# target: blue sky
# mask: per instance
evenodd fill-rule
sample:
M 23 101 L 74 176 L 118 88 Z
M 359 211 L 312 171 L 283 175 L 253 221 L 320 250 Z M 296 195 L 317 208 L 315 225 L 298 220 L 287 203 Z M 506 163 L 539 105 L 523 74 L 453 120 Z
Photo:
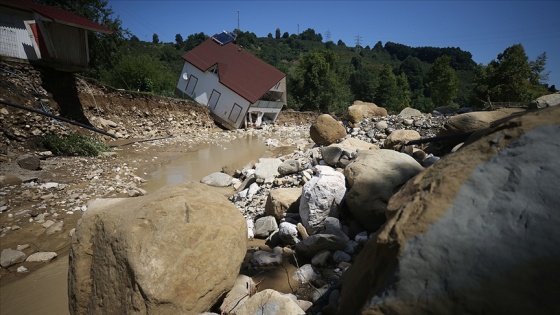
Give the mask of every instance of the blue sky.
M 354 46 L 359 38 L 362 46 L 374 46 L 379 40 L 383 43 L 390 41 L 411 46 L 458 47 L 471 53 L 475 62 L 486 65 L 508 47 L 519 43 L 523 45 L 530 60 L 534 60 L 540 53 L 547 52 L 547 69 L 550 73 L 548 83 L 560 88 L 560 13 L 560 1 L 361 1 L 275 1 L 269 0 L 255 1 L 197 1 L 109 0 L 109 4 L 122 21 L 124 27 L 142 40 L 151 41 L 155 32 L 163 42 L 175 42 L 175 34 L 181 34 L 185 40 L 189 34 L 203 32 L 208 35 L 237 28 L 239 10 L 239 25 L 241 30 L 253 32 L 259 37 L 264 37 L 280 28 L 281 32 L 296 33 L 311 28 L 325 37 L 328 30 L 332 41 L 343 40 L 347 46 Z

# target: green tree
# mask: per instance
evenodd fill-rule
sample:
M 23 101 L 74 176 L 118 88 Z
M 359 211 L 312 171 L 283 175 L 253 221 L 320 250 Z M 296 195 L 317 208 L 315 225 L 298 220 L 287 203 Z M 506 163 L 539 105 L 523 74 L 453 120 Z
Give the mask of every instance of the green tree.
M 400 65 L 399 70 L 399 74 L 405 73 L 410 86 L 410 91 L 414 91 L 422 89 L 424 84 L 423 83 L 425 74 L 423 69 L 422 62 L 417 58 L 412 56 L 408 56 Z
M 360 100 L 368 102 L 374 102 L 375 94 L 375 75 L 372 69 L 362 69 L 352 72 L 350 76 L 350 84 L 351 90 L 354 95 L 354 100 Z
M 550 72 L 544 72 L 546 68 L 546 64 L 547 58 L 546 52 L 544 52 L 538 56 L 537 57 L 535 61 L 530 61 L 529 63 L 531 71 L 533 75 L 531 79 L 531 83 L 535 85 L 541 84 L 542 83 L 546 81 L 548 81 L 549 73 Z
M 280 39 L 281 37 L 281 32 L 279 28 L 278 27 L 275 31 L 275 39 Z
M 399 112 L 406 107 L 410 106 L 411 102 L 411 93 L 408 82 L 407 77 L 405 73 L 401 73 L 400 75 L 396 76 L 397 89 L 399 94 L 399 98 L 397 106 L 394 110 Z
M 154 44 L 158 44 L 159 42 L 159 36 L 155 33 L 154 32 L 152 39 L 152 43 Z
M 447 54 L 436 59 L 434 63 L 427 74 L 427 81 L 426 83 L 429 90 L 429 94 L 436 107 L 443 106 L 450 106 L 454 105 L 453 102 L 457 97 L 458 89 L 457 75 L 454 69 L 450 65 L 451 58 Z
M 152 92 L 161 94 L 162 92 L 172 90 L 175 84 L 175 75 L 165 69 L 159 61 L 148 55 L 127 55 L 116 65 L 114 69 L 105 73 L 103 78 L 105 82 L 114 87 L 143 92 Z
M 505 49 L 504 52 L 499 54 L 496 60 L 492 60 L 487 66 L 477 73 L 475 92 L 477 99 L 482 101 L 505 102 L 528 102 L 535 98 L 543 95 L 547 93 L 547 88 L 538 82 L 544 77 L 541 74 L 545 68 L 546 58 L 545 54 L 539 56 L 535 62 L 531 63 L 526 54 L 524 48 L 521 44 L 516 44 Z
M 376 87 L 374 100 L 377 105 L 384 107 L 389 111 L 397 111 L 401 107 L 400 102 L 399 88 L 398 88 L 396 76 L 394 74 L 391 67 L 389 65 L 385 65 L 381 70 L 377 79 L 377 87 Z
M 283 39 L 288 39 L 290 36 L 288 32 L 284 32 L 282 36 Z
M 335 70 L 336 56 L 333 52 L 326 50 L 322 51 L 313 51 L 306 54 L 301 58 L 295 73 L 294 78 L 291 82 L 291 93 L 297 107 L 304 110 L 319 110 L 323 112 L 336 112 L 340 113 L 346 110 L 347 106 L 351 100 L 351 94 L 348 85 L 344 84 L 339 80 Z
M 183 38 L 181 34 L 176 34 L 175 37 L 176 46 L 174 46 L 178 49 L 179 49 L 183 46 L 184 42 Z
M 201 32 L 189 35 L 186 40 L 184 46 L 184 50 L 187 51 L 191 50 L 209 38 L 205 33 Z
M 314 41 L 318 41 L 321 42 L 322 40 L 322 36 L 320 33 L 316 33 L 314 29 L 308 28 L 308 29 L 304 31 L 299 35 L 299 39 L 306 40 Z

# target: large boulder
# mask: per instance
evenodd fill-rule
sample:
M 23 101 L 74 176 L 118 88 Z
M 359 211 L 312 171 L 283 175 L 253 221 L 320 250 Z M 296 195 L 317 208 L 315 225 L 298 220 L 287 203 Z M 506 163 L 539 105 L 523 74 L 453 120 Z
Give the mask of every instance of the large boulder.
M 70 250 L 69 287 L 69 306 L 71 314 L 129 314 L 133 313 L 174 314 L 193 314 L 203 312 L 211 308 L 223 294 L 230 290 L 237 276 L 246 251 L 247 229 L 245 220 L 239 211 L 223 196 L 203 184 L 190 183 L 179 186 L 163 188 L 149 195 L 136 198 L 94 201 L 84 214 L 73 237 Z
M 560 268 L 560 225 L 559 204 L 560 166 L 558 160 L 560 121 L 560 106 L 545 109 L 527 113 L 495 128 L 477 141 L 464 145 L 461 150 L 446 157 L 411 180 L 392 197 L 388 206 L 392 217 L 365 246 L 345 275 L 339 307 L 339 314 L 516 314 L 560 314 Z
M 365 118 L 369 118 L 379 116 L 387 116 L 387 109 L 380 107 L 373 103 L 364 102 L 360 101 L 355 101 L 350 107 L 349 105 L 346 117 L 350 122 L 355 123 L 361 122 Z
M 450 117 L 445 125 L 438 132 L 437 136 L 459 135 L 465 133 L 470 133 L 475 132 L 489 128 L 497 122 L 506 119 L 512 115 L 525 111 L 523 109 L 515 108 L 504 108 L 499 110 L 489 111 L 471 112 L 457 115 Z M 466 139 L 466 137 L 459 136 L 454 138 L 448 139 L 442 142 L 446 148 L 452 148 Z
M 537 109 L 560 105 L 560 92 L 556 92 L 556 93 L 545 95 L 538 98 L 534 100 L 529 104 L 529 108 L 532 109 Z
M 386 140 L 384 144 L 384 148 L 389 149 L 394 149 L 397 145 L 401 145 L 406 143 L 409 141 L 417 140 L 421 138 L 421 135 L 415 130 L 406 130 L 396 130 L 390 133 Z
M 422 112 L 417 109 L 411 108 L 412 107 L 407 107 L 402 110 L 401 111 L 398 115 L 404 118 L 409 118 L 422 116 Z
M 315 122 L 311 125 L 310 130 L 310 137 L 316 144 L 321 145 L 329 145 L 336 142 L 347 135 L 346 131 L 343 125 L 331 116 L 327 114 L 323 114 L 318 116 Z
M 310 234 L 316 233 L 323 228 L 325 219 L 330 216 L 338 217 L 338 208 L 343 198 L 346 191 L 344 175 L 328 166 L 316 166 L 317 174 L 308 182 L 303 187 L 299 207 L 299 213 L 303 224 Z
M 350 189 L 347 194 L 345 200 L 349 210 L 358 221 L 362 225 L 369 231 L 375 231 L 379 226 L 385 222 L 385 214 L 387 206 L 387 202 L 400 186 L 424 169 L 415 159 L 406 154 L 391 150 L 382 149 L 378 150 L 359 151 L 355 159 L 345 168 L 344 173 Z

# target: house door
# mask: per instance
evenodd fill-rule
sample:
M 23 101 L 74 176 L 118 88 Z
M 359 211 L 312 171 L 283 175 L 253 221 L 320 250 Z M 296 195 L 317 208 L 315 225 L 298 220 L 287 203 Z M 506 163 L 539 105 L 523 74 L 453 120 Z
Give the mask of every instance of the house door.
M 187 86 L 185 90 L 185 93 L 190 96 L 193 96 L 195 88 L 197 84 L 198 80 L 198 78 L 193 75 L 190 75 L 189 82 L 188 80 Z
M 214 111 L 221 95 L 222 94 L 215 90 L 213 90 L 209 100 L 208 105 L 212 111 Z

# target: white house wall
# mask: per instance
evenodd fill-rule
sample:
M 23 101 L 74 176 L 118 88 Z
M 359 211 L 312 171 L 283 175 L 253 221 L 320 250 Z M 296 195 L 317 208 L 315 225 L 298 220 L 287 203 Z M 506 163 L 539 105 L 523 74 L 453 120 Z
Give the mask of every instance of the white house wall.
M 235 128 L 239 128 L 244 121 L 244 117 L 250 105 L 248 101 L 220 83 L 218 76 L 210 72 L 203 72 L 186 61 L 177 84 L 177 90 L 184 93 L 187 87 L 188 82 L 185 78 L 185 72 L 189 78 L 192 75 L 199 79 L 193 93 L 190 96 L 197 102 L 207 106 L 214 89 L 221 94 L 221 95 L 215 107 L 210 109 L 214 115 L 220 118 L 222 123 L 231 125 Z M 235 122 L 230 116 L 234 108 L 234 104 L 238 104 L 241 108 L 238 116 Z
M 31 60 L 37 60 L 38 58 L 33 45 L 34 45 L 33 39 L 29 34 L 23 21 L 33 19 L 32 14 L 26 14 L 24 12 L 4 7 L 0 10 L 0 55 L 15 58 Z

